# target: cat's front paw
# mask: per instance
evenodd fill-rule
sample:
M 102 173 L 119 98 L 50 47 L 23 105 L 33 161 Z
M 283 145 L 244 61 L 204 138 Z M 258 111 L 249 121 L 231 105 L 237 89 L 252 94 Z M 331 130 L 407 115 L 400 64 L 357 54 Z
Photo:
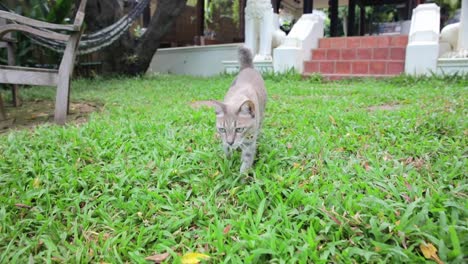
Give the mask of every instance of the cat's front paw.
M 242 163 L 240 170 L 241 175 L 242 173 L 246 173 L 251 167 L 251 165 L 244 163 Z

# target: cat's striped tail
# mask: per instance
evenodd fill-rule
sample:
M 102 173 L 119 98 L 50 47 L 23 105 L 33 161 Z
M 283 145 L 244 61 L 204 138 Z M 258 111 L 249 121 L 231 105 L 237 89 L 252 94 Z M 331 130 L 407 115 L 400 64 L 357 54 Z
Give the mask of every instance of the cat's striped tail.
M 253 68 L 253 57 L 252 53 L 249 48 L 245 47 L 246 46 L 241 46 L 238 51 L 240 66 L 240 70 L 242 70 L 246 68 Z

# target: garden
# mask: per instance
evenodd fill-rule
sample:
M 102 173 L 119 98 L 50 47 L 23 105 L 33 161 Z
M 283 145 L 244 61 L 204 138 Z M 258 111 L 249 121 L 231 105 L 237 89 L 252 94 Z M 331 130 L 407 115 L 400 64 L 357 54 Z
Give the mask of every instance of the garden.
M 468 250 L 467 118 L 468 82 L 466 76 L 417 78 L 405 76 L 385 79 L 362 79 L 328 82 L 315 75 L 307 79 L 295 74 L 265 76 L 268 98 L 265 118 L 254 167 L 246 174 L 239 173 L 239 152 L 230 161 L 225 157 L 216 134 L 214 110 L 207 108 L 192 108 L 197 100 L 222 99 L 234 76 L 229 75 L 207 78 L 161 75 L 127 78 L 122 77 L 73 80 L 71 103 L 98 106 L 83 120 L 62 126 L 48 122 L 6 131 L 0 135 L 0 263 L 196 263 L 200 261 L 208 263 L 424 263 L 465 263 Z M 55 87 L 33 87 L 21 89 L 24 108 L 36 101 L 53 102 Z M 3 93 L 6 102 L 9 94 Z

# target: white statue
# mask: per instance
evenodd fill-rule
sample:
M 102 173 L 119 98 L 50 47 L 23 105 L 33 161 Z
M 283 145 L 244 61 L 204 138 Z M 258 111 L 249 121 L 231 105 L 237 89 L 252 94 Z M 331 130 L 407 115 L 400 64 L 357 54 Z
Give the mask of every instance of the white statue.
M 271 53 L 274 28 L 274 14 L 272 5 L 270 0 L 248 0 L 245 9 L 245 46 L 249 48 L 254 55 L 254 61 L 271 61 L 272 59 Z
M 450 24 L 444 27 L 441 31 L 439 40 L 441 47 L 439 51 L 440 55 L 446 56 L 450 56 L 447 54 L 457 50 L 458 50 L 458 40 L 460 24 L 459 22 L 457 23 Z
M 468 25 L 468 0 L 463 0 L 462 5 L 460 17 L 460 22 L 455 23 L 447 25 L 441 30 L 440 34 L 439 45 L 440 43 L 439 52 L 439 56 L 447 58 L 468 58 L 468 27 L 465 25 Z

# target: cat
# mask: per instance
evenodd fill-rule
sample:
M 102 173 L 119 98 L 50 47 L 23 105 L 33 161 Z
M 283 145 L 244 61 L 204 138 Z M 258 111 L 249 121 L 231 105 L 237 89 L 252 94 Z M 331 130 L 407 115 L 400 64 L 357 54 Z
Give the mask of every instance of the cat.
M 214 100 L 198 102 L 215 108 L 216 115 L 216 125 L 217 131 L 222 140 L 223 149 L 227 158 L 231 157 L 233 150 L 242 149 L 241 160 L 242 162 L 240 172 L 243 173 L 250 169 L 253 164 L 256 153 L 257 145 L 257 141 L 263 121 L 267 97 L 264 81 L 260 73 L 254 69 L 252 52 L 247 47 L 240 47 L 238 51 L 239 55 L 240 70 L 226 94 L 223 102 Z

